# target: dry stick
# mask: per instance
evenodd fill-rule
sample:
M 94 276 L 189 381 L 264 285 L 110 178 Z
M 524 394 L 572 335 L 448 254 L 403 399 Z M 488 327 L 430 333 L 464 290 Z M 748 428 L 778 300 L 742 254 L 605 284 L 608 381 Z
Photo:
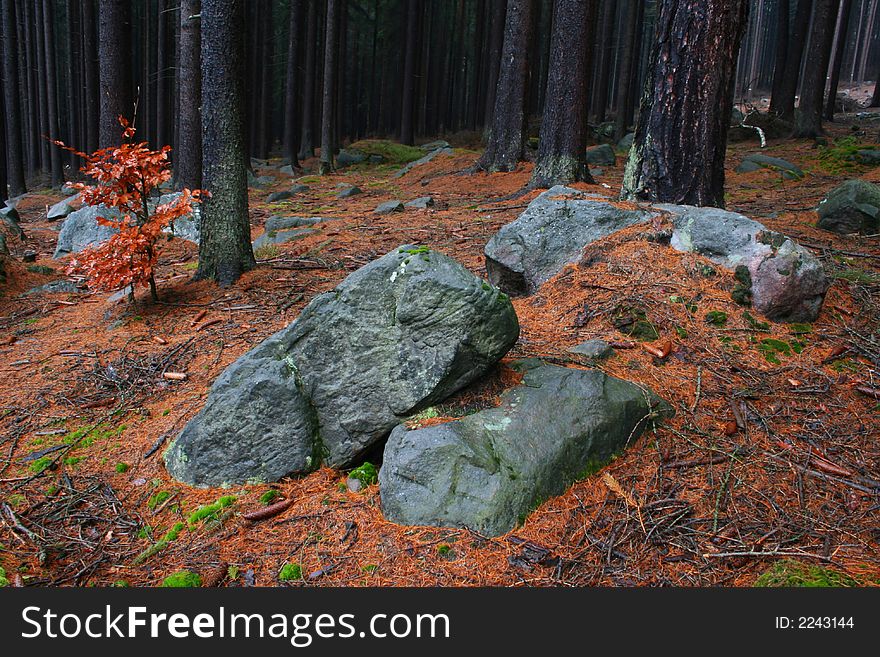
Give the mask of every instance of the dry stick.
M 697 369 L 697 376 L 695 396 L 694 401 L 690 408 L 690 411 L 693 415 L 699 402 L 701 393 L 702 373 L 702 365 L 699 365 Z
M 712 553 L 706 553 L 702 555 L 705 558 L 747 557 L 791 556 L 811 558 L 823 561 L 830 562 L 831 558 L 825 556 L 796 551 L 773 550 L 764 552 L 756 551 L 728 552 Z

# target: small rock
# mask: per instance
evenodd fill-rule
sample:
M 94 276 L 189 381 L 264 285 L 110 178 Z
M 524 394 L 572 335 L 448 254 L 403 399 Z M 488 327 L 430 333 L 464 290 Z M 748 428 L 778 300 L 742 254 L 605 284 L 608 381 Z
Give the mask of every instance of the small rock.
M 292 166 L 292 165 L 289 164 L 282 166 L 279 170 L 280 173 L 292 176 L 297 175 Z
M 404 207 L 403 203 L 398 200 L 390 200 L 392 201 L 387 201 L 380 204 L 375 208 L 374 213 L 381 215 L 396 212 L 403 211 Z
M 633 143 L 634 137 L 634 133 L 628 133 L 622 138 L 618 141 L 617 146 L 618 151 L 624 152 L 628 152 L 631 148 Z
M 820 203 L 817 209 L 819 218 L 817 227 L 841 234 L 859 233 L 866 234 L 875 234 L 880 231 L 880 186 L 861 179 L 853 179 L 843 183 L 831 191 Z
M 425 209 L 434 205 L 434 199 L 430 196 L 423 197 L 419 197 L 404 204 L 406 208 L 421 209 Z
M 254 240 L 252 247 L 255 251 L 270 244 L 282 244 L 304 238 L 319 231 L 311 228 L 298 228 L 290 230 L 268 231 L 263 233 Z
M 358 479 L 353 477 L 349 477 L 346 481 L 346 486 L 350 492 L 360 492 L 364 487 L 362 482 Z
M 355 149 L 341 149 L 336 157 L 336 162 L 339 167 L 345 167 L 362 163 L 368 159 L 368 155 L 362 151 Z
M 784 159 L 772 157 L 759 153 L 755 153 L 747 155 L 736 169 L 737 173 L 745 173 L 755 171 L 761 168 L 766 168 L 776 170 L 781 172 L 784 178 L 789 179 L 799 179 L 803 177 L 804 173 L 802 169 Z
M 31 250 L 27 250 L 23 252 L 22 258 L 23 262 L 27 263 L 31 263 L 36 262 L 37 256 L 37 252 Z
M 77 188 L 72 187 L 66 184 L 60 188 L 61 193 L 66 196 L 75 196 L 78 192 Z
M 589 170 L 590 174 L 595 178 L 595 177 L 602 176 L 604 173 L 604 169 L 600 167 L 595 167 L 597 168 L 590 167 Z
M 451 148 L 451 144 L 444 140 L 438 140 L 423 144 L 417 147 L 426 152 L 429 152 L 445 148 Z
M 864 149 L 856 152 L 856 158 L 860 163 L 871 166 L 876 166 L 880 165 L 880 150 L 874 149 Z
M 66 199 L 51 206 L 47 212 L 47 221 L 54 221 L 65 218 L 74 211 L 74 210 Z
M 586 162 L 589 164 L 612 166 L 616 164 L 616 158 L 614 150 L 609 144 L 601 144 L 596 146 L 591 147 L 586 149 Z
M 398 178 L 405 175 L 414 168 L 420 166 L 429 162 L 439 155 L 454 155 L 454 152 L 451 148 L 445 147 L 431 151 L 423 157 L 407 164 L 393 175 L 394 178 Z
M 311 189 L 307 185 L 301 184 L 295 184 L 290 190 L 291 194 L 300 194 L 308 192 Z
M 342 199 L 349 198 L 362 193 L 362 191 L 359 187 L 355 186 L 351 186 L 346 188 L 339 192 L 336 196 L 337 199 Z
M 613 347 L 604 340 L 596 339 L 591 339 L 577 345 L 569 349 L 569 353 L 575 354 L 590 359 L 603 359 L 611 356 L 615 354 Z
M 292 197 L 292 193 L 288 189 L 283 191 L 275 192 L 270 194 L 267 198 L 267 202 L 275 202 L 284 200 L 288 199 Z
M 75 283 L 65 280 L 56 280 L 30 289 L 24 294 L 29 295 L 45 293 L 49 294 L 60 293 L 72 294 L 84 292 Z

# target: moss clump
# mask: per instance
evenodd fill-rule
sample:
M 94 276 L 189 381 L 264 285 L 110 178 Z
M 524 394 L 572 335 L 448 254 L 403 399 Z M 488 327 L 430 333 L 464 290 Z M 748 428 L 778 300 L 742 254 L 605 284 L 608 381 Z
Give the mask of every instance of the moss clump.
M 130 587 L 129 581 L 122 579 L 114 581 L 111 585 L 111 587 L 116 588 L 126 588 Z
M 447 544 L 440 544 L 437 548 L 437 552 L 439 556 L 446 559 L 450 559 L 455 556 L 454 552 L 451 546 Z
M 359 480 L 365 487 L 377 483 L 378 479 L 378 473 L 374 465 L 369 462 L 364 462 L 362 465 L 356 468 L 349 473 L 349 477 Z
M 122 462 L 115 464 L 115 472 L 118 473 L 122 474 L 128 471 L 130 467 L 129 464 Z
M 378 155 L 384 158 L 388 163 L 402 165 L 419 159 L 427 154 L 421 149 L 385 140 L 375 140 L 370 139 L 358 141 L 350 145 L 349 150 L 358 150 L 368 155 Z
M 50 275 L 56 271 L 50 267 L 42 265 L 30 265 L 26 268 L 28 272 L 32 273 L 46 275 Z
M 803 335 L 808 334 L 812 332 L 812 327 L 810 324 L 802 323 L 793 323 L 789 325 L 789 332 L 793 335 Z
M 149 510 L 153 511 L 168 499 L 172 494 L 168 491 L 160 491 L 152 495 L 148 500 L 147 505 Z
M 762 353 L 767 361 L 777 365 L 781 363 L 779 356 L 790 356 L 793 351 L 792 345 L 784 341 L 773 338 L 765 338 L 757 346 L 758 350 Z M 793 350 L 797 353 L 800 352 Z
M 759 321 L 753 316 L 748 312 L 743 312 L 743 318 L 749 326 L 751 328 L 755 330 L 760 331 L 766 332 L 770 330 L 770 324 L 766 322 Z
M 645 312 L 639 308 L 621 307 L 616 311 L 612 321 L 616 329 L 631 338 L 641 341 L 654 341 L 660 338 L 659 333 L 654 325 L 648 320 Z
M 121 425 L 118 427 L 112 427 L 106 424 L 100 424 L 95 427 L 81 427 L 71 431 L 62 438 L 62 442 L 66 444 L 78 444 L 79 447 L 89 447 L 98 441 L 119 436 L 126 430 L 127 425 Z
M 618 455 L 612 455 L 612 456 L 604 459 L 600 458 L 590 458 L 584 468 L 577 476 L 577 480 L 583 480 L 593 475 L 611 463 Z
M 0 588 L 9 586 L 9 581 L 6 575 L 5 569 L 0 565 Z
M 785 559 L 774 564 L 772 568 L 760 576 L 755 582 L 754 587 L 855 587 L 861 585 L 859 581 L 848 575 L 831 569 L 808 564 L 791 559 Z
M 296 563 L 285 563 L 279 572 L 278 579 L 283 582 L 289 581 L 302 580 L 302 569 L 300 565 Z
M 262 504 L 267 505 L 271 504 L 275 500 L 282 495 L 277 490 L 273 489 L 269 489 L 260 496 L 259 500 Z
M 199 522 L 203 522 L 209 519 L 215 519 L 221 510 L 235 503 L 237 497 L 229 495 L 221 497 L 214 503 L 200 507 L 188 517 L 188 525 L 192 527 Z
M 361 567 L 361 570 L 366 573 L 371 573 L 375 571 L 379 567 L 375 564 L 365 564 L 365 565 Z
M 739 305 L 750 306 L 752 302 L 752 282 L 750 272 L 745 265 L 740 265 L 735 268 L 734 277 L 736 283 L 731 294 L 732 299 Z
M 166 577 L 160 585 L 160 587 L 177 588 L 197 588 L 202 586 L 202 579 L 200 575 L 191 571 L 185 570 L 181 570 Z
M 828 146 L 821 146 L 819 150 L 819 163 L 824 170 L 832 174 L 838 174 L 858 168 L 857 152 L 860 150 L 874 148 L 873 144 L 860 143 L 853 135 L 836 139 Z
M 35 460 L 30 464 L 29 469 L 33 474 L 38 474 L 43 472 L 53 464 L 53 459 L 48 456 L 44 456 Z
M 705 316 L 705 321 L 710 324 L 719 327 L 726 325 L 728 318 L 727 312 L 719 311 L 709 311 Z
M 178 522 L 158 541 L 145 550 L 136 557 L 133 562 L 136 566 L 151 557 L 165 549 L 170 543 L 177 539 L 180 533 L 184 528 L 184 524 Z

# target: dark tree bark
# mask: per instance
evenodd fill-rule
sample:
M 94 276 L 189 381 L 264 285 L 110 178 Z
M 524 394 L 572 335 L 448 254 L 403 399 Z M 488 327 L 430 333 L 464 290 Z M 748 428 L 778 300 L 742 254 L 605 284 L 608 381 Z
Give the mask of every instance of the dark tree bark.
M 871 101 L 869 105 L 871 107 L 880 107 L 880 60 L 878 60 L 876 71 L 874 77 L 875 81 L 875 85 Z
M 608 105 L 608 95 L 611 70 L 613 62 L 612 45 L 612 40 L 616 9 L 616 0 L 604 0 L 598 43 L 601 45 L 596 51 L 601 51 L 601 62 L 597 69 L 598 74 L 595 86 L 594 104 L 596 119 L 599 123 L 604 122 Z
M 789 48 L 789 26 L 790 4 L 789 0 L 777 0 L 776 48 L 771 96 L 770 112 L 777 112 L 774 101 L 778 103 L 781 96 Z
M 39 96 L 37 72 L 37 65 L 34 23 L 34 8 L 32 3 L 24 1 L 20 6 L 23 10 L 24 16 L 23 44 L 25 53 L 26 79 L 22 81 L 26 86 L 28 113 L 26 118 L 27 128 L 26 146 L 29 164 L 29 174 L 37 171 L 41 165 L 41 150 L 39 142 L 39 127 L 40 123 L 38 103 Z
M 200 109 L 201 105 L 201 48 L 200 9 L 200 0 L 182 0 L 180 7 L 180 45 L 178 110 L 180 126 L 179 135 L 179 147 L 175 159 L 174 173 L 177 187 L 195 189 L 201 187 L 202 173 L 202 134 Z
M 542 115 L 538 153 L 530 183 L 530 187 L 548 187 L 580 181 L 594 183 L 585 159 L 587 136 L 586 112 L 580 110 L 587 105 L 590 49 L 586 47 L 571 48 L 572 43 L 589 44 L 590 17 L 594 0 L 557 0 L 554 9 L 546 99 Z
M 500 65 L 501 52 L 503 45 L 506 8 L 506 0 L 491 0 L 490 3 L 491 20 L 489 41 L 486 86 L 486 96 L 484 120 L 484 126 L 490 126 L 494 109 L 495 98 Z
M 414 145 L 414 122 L 413 118 L 415 106 L 414 100 L 416 61 L 418 34 L 418 25 L 421 15 L 421 2 L 417 0 L 410 0 L 408 4 L 406 34 L 406 43 L 404 57 L 403 81 L 400 132 L 400 140 L 403 144 Z
M 79 130 L 80 106 L 80 100 L 82 93 L 82 85 L 78 77 L 79 70 L 78 64 L 81 59 L 77 37 L 79 33 L 78 6 L 74 0 L 65 0 L 67 16 L 65 35 L 67 49 L 66 66 L 67 79 L 66 98 L 70 108 L 66 113 L 66 124 L 67 134 L 65 138 L 66 143 L 81 148 L 82 144 L 82 137 Z M 79 158 L 74 153 L 66 152 L 64 156 L 72 174 L 77 170 Z
M 40 152 L 41 171 L 45 174 L 50 173 L 50 164 L 49 141 L 45 138 L 49 133 L 49 126 L 47 92 L 47 79 L 45 49 L 43 3 L 39 0 L 35 4 L 35 43 L 36 55 L 38 96 L 37 105 L 39 124 L 38 141 Z
M 839 24 L 837 30 L 837 46 L 833 54 L 833 58 L 829 72 L 830 77 L 828 97 L 825 106 L 824 118 L 829 121 L 833 121 L 837 100 L 837 91 L 839 83 L 840 73 L 846 48 L 847 40 L 847 31 L 852 5 L 851 0 L 842 0 L 840 5 Z
M 336 63 L 339 8 L 339 0 L 327 0 L 324 55 L 321 127 L 321 146 L 319 172 L 322 176 L 334 171 L 333 142 L 334 110 L 335 105 L 337 61 Z
M 202 0 L 201 25 L 202 132 L 203 136 L 203 185 L 211 195 L 202 204 L 198 278 L 215 280 L 222 286 L 231 285 L 246 271 L 256 266 L 250 238 L 246 172 L 247 168 L 242 124 L 244 62 L 245 58 L 242 26 L 244 18 L 243 0 Z
M 269 154 L 271 137 L 270 119 L 271 107 L 270 98 L 271 76 L 274 58 L 274 45 L 272 19 L 273 8 L 271 3 L 266 3 L 262 8 L 260 19 L 262 24 L 260 31 L 262 36 L 261 51 L 262 55 L 258 63 L 260 75 L 259 88 L 259 95 L 257 99 L 257 112 L 253 119 L 253 124 L 257 130 L 252 147 L 257 157 L 261 159 L 267 159 Z
M 795 127 L 792 137 L 814 138 L 822 134 L 822 116 L 824 91 L 839 4 L 839 0 L 816 0 L 814 4 L 813 26 L 810 39 L 811 43 L 811 52 L 804 69 L 800 101 L 795 116 Z
M 305 0 L 308 2 L 306 40 L 305 45 L 305 66 L 303 82 L 302 103 L 302 120 L 299 155 L 300 160 L 314 156 L 314 139 L 313 134 L 314 112 L 314 95 L 316 83 L 316 57 L 318 48 L 317 27 L 317 0 Z
M 631 118 L 631 95 L 633 71 L 636 65 L 636 40 L 640 37 L 638 22 L 638 6 L 641 0 L 628 0 L 627 2 L 624 22 L 625 32 L 622 36 L 616 99 L 616 112 L 614 130 L 614 140 L 618 141 L 626 134 Z
M 130 56 L 131 50 L 131 6 L 129 0 L 99 0 L 99 33 L 98 44 L 100 79 L 100 114 L 99 147 L 118 145 L 121 140 L 121 130 L 117 117 L 122 116 L 131 121 L 134 108 L 132 89 L 132 76 Z
M 99 141 L 100 104 L 99 99 L 99 75 L 96 32 L 96 22 L 95 9 L 93 0 L 82 0 L 81 6 L 82 14 L 84 73 L 86 122 L 85 143 L 86 152 L 91 153 L 97 150 Z
M 7 172 L 6 165 L 7 161 L 4 153 L 0 152 L 0 207 L 5 204 L 4 202 L 13 195 L 9 193 L 8 188 Z M 0 94 L 0 135 L 5 134 L 6 127 L 5 124 L 5 106 L 4 94 Z
M 159 0 L 158 6 L 156 48 L 156 59 L 157 63 L 156 78 L 156 94 L 155 98 L 156 110 L 155 116 L 156 136 L 156 145 L 160 147 L 171 144 L 171 79 L 173 72 L 171 65 L 171 58 L 172 46 L 169 36 L 171 32 L 169 25 L 171 18 L 171 0 Z
M 299 35 L 301 23 L 301 0 L 291 0 L 285 90 L 285 104 L 282 155 L 290 160 L 290 164 L 294 167 L 299 167 L 297 154 L 299 145 L 299 128 L 297 107 L 299 99 L 298 70 L 300 65 L 299 52 Z
M 46 79 L 48 114 L 48 136 L 50 143 L 60 138 L 59 128 L 57 71 L 55 53 L 54 19 L 53 4 L 52 0 L 43 0 L 43 22 L 46 68 Z M 62 163 L 62 152 L 58 146 L 50 144 L 51 182 L 53 187 L 60 187 L 64 182 Z
M 2 13 L 3 61 L 2 65 L 5 133 L 5 153 L 0 153 L 0 159 L 5 159 L 6 169 L 6 180 L 0 188 L 0 202 L 10 196 L 14 197 L 26 192 L 24 169 L 24 149 L 22 141 L 22 127 L 20 107 L 19 71 L 17 65 L 17 24 L 13 0 L 2 0 Z M 9 186 L 8 196 L 6 186 L 7 182 Z
M 813 0 L 798 0 L 798 3 L 789 41 L 784 74 L 779 87 L 778 96 L 771 98 L 770 111 L 776 113 L 779 117 L 790 120 L 794 117 L 794 107 L 800 75 L 802 57 L 807 39 L 813 3 Z
M 732 108 L 734 75 L 738 51 L 748 12 L 749 0 L 661 0 L 659 4 L 655 40 L 650 59 L 650 67 L 640 108 L 633 145 L 625 171 L 622 198 L 706 206 L 724 207 L 724 164 L 728 129 Z
M 495 97 L 490 134 L 486 150 L 474 168 L 491 172 L 512 171 L 523 158 L 527 136 L 526 122 L 527 86 L 529 69 L 527 57 L 533 29 L 531 0 L 508 0 L 501 60 Z

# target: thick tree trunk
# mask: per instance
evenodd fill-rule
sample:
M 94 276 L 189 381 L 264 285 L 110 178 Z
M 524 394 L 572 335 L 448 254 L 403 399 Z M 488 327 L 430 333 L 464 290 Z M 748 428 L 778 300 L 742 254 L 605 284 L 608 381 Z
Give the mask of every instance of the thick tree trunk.
M 620 63 L 618 77 L 616 100 L 616 112 L 614 128 L 614 140 L 619 141 L 626 133 L 632 117 L 630 109 L 632 105 L 630 100 L 631 94 L 633 69 L 636 65 L 635 59 L 636 39 L 640 36 L 638 28 L 638 7 L 640 0 L 627 0 L 624 24 L 626 32 L 622 35 L 619 61 Z
M 36 45 L 34 36 L 35 10 L 31 2 L 24 1 L 20 6 L 23 10 L 24 18 L 23 44 L 25 52 L 26 80 L 21 81 L 26 85 L 28 112 L 26 119 L 27 127 L 26 147 L 28 155 L 28 174 L 33 173 L 40 168 L 41 149 L 39 142 L 39 127 L 40 121 L 38 103 L 39 96 L 37 71 Z
M 179 134 L 179 145 L 174 168 L 177 188 L 200 188 L 202 177 L 202 154 L 201 101 L 201 55 L 200 0 L 182 0 L 180 7 L 180 45 L 178 110 L 180 127 Z
M 806 61 L 800 101 L 795 115 L 795 128 L 792 137 L 814 138 L 822 134 L 822 114 L 825 85 L 839 4 L 839 0 L 816 0 L 814 4 L 813 26 L 810 38 L 812 51 Z
M 299 52 L 299 35 L 301 23 L 301 0 L 291 0 L 285 90 L 285 104 L 282 155 L 289 160 L 293 167 L 299 167 L 297 154 L 299 146 L 299 128 L 297 107 L 299 99 L 298 70 L 300 65 Z
M 418 24 L 421 14 L 421 2 L 417 0 L 409 0 L 407 13 L 406 42 L 404 58 L 402 99 L 400 131 L 400 140 L 403 144 L 414 145 L 414 122 L 413 117 L 415 105 L 414 100 L 417 45 L 418 37 Z
M 800 78 L 801 62 L 808 35 L 813 0 L 799 0 L 791 32 L 784 74 L 779 88 L 778 97 L 774 96 L 771 100 L 770 110 L 779 116 L 791 120 L 794 116 L 794 108 L 798 85 Z
M 131 6 L 129 0 L 99 0 L 99 32 L 98 45 L 100 76 L 100 114 L 99 147 L 118 145 L 121 141 L 121 129 L 117 117 L 122 116 L 131 121 L 133 117 L 134 106 L 132 88 L 132 75 L 130 58 L 131 42 Z
M 734 74 L 740 42 L 747 19 L 749 0 L 660 0 L 655 39 L 633 144 L 625 171 L 622 198 L 724 207 L 724 165 L 728 127 L 731 115 Z
M 778 112 L 776 105 L 780 100 L 786 68 L 789 46 L 789 24 L 790 4 L 789 0 L 777 0 L 776 48 L 770 110 L 772 112 Z
M 43 21 L 46 67 L 46 78 L 48 117 L 48 136 L 50 143 L 51 181 L 52 186 L 58 188 L 64 183 L 64 174 L 62 166 L 62 152 L 59 147 L 51 143 L 60 138 L 59 118 L 57 70 L 55 54 L 54 15 L 52 0 L 43 0 Z
M 529 67 L 527 57 L 533 29 L 532 0 L 508 0 L 501 60 L 489 138 L 486 150 L 474 167 L 491 172 L 512 171 L 523 158 L 527 136 L 526 121 L 527 87 Z
M 546 99 L 542 115 L 538 154 L 530 183 L 530 187 L 548 187 L 580 181 L 594 183 L 585 159 L 587 136 L 586 112 L 581 110 L 587 105 L 590 49 L 586 47 L 572 48 L 571 43 L 588 44 L 589 40 L 590 19 L 593 0 L 557 0 L 554 10 Z
M 616 9 L 616 0 L 604 0 L 600 31 L 598 40 L 600 47 L 596 49 L 601 52 L 601 63 L 597 68 L 597 78 L 595 86 L 594 107 L 597 122 L 601 123 L 605 121 L 608 102 L 609 83 L 613 61 L 612 40 Z
M 49 126 L 47 92 L 47 79 L 45 50 L 43 5 L 41 0 L 36 0 L 35 5 L 35 41 L 37 72 L 38 94 L 37 107 L 39 114 L 39 126 L 38 141 L 40 152 L 41 171 L 45 174 L 50 173 L 50 162 L 49 143 L 45 137 L 49 132 Z
M 100 108 L 99 93 L 99 72 L 97 46 L 95 9 L 93 0 L 82 0 L 81 8 L 82 12 L 83 42 L 84 70 L 86 122 L 85 144 L 86 152 L 91 153 L 97 150 L 99 141 Z
M 313 157 L 314 151 L 313 125 L 314 121 L 314 97 L 316 78 L 316 59 L 318 46 L 317 31 L 317 0 L 305 0 L 308 2 L 306 39 L 305 46 L 305 66 L 303 82 L 302 103 L 302 124 L 299 154 L 299 159 L 305 159 Z
M 336 89 L 336 65 L 339 4 L 339 0 L 327 0 L 325 36 L 321 130 L 321 147 L 319 173 L 323 175 L 330 173 L 334 170 L 333 141 L 334 110 Z
M 0 159 L 5 159 L 7 180 L 0 188 L 0 202 L 10 196 L 14 197 L 26 192 L 24 169 L 24 150 L 22 142 L 22 127 L 20 107 L 19 71 L 17 65 L 17 24 L 13 0 L 2 0 L 2 11 L 3 61 L 2 65 L 5 131 L 5 153 L 0 153 Z M 9 186 L 8 196 L 6 187 L 7 181 Z
M 506 0 L 490 0 L 491 21 L 489 41 L 486 86 L 486 96 L 484 120 L 484 126 L 488 127 L 491 123 L 493 114 L 500 64 L 501 53 L 503 45 L 506 10 Z
M 203 185 L 211 195 L 202 204 L 198 270 L 195 277 L 215 280 L 222 286 L 230 285 L 255 264 L 250 235 L 242 114 L 243 104 L 244 46 L 242 28 L 244 18 L 243 0 L 202 0 L 201 21 L 202 134 L 203 138 Z
M 262 56 L 258 62 L 258 69 L 260 73 L 259 92 L 257 108 L 257 114 L 252 118 L 257 131 L 252 148 L 259 159 L 268 159 L 271 143 L 271 126 L 270 121 L 271 107 L 270 98 L 271 76 L 274 58 L 274 46 L 272 16 L 273 10 L 272 3 L 267 3 L 263 8 L 261 16 L 262 28 L 261 26 L 262 41 L 260 45 Z
M 830 78 L 828 95 L 825 107 L 824 118 L 833 122 L 837 99 L 837 91 L 839 83 L 840 73 L 845 53 L 847 40 L 847 31 L 852 5 L 851 0 L 842 0 L 840 5 L 839 20 L 837 28 L 837 42 L 829 72 Z
M 156 53 L 157 68 L 156 73 L 156 106 L 155 121 L 157 138 L 156 142 L 158 147 L 171 144 L 171 114 L 170 110 L 171 88 L 171 79 L 173 72 L 171 65 L 171 58 L 172 47 L 168 37 L 171 30 L 169 29 L 171 0 L 159 0 L 157 22 Z

